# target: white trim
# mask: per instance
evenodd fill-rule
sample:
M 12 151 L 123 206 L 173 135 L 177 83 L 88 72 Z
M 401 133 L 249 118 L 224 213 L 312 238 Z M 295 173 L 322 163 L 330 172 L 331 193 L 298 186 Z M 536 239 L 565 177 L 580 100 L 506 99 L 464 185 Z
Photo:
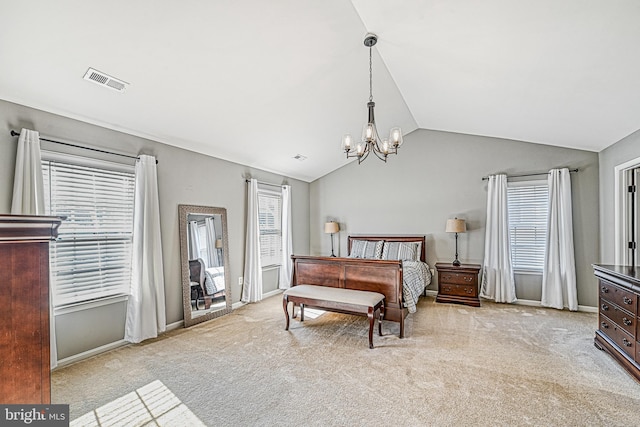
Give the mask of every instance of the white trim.
M 123 339 L 118 341 L 95 348 L 60 360 L 58 360 L 57 366 L 54 370 L 91 357 L 100 354 L 123 346 L 129 343 Z
M 618 265 L 629 265 L 628 252 L 625 247 L 625 233 L 627 221 L 627 205 L 626 176 L 625 172 L 629 170 L 640 166 L 640 157 L 617 165 L 614 169 L 614 235 L 614 263 Z
M 514 270 L 514 275 L 532 275 L 541 276 L 543 275 L 543 271 L 541 270 L 525 270 L 521 269 L 517 270 L 518 269 Z
M 274 296 L 283 292 L 285 290 L 281 289 L 277 289 L 263 294 L 263 299 L 266 298 L 273 296 Z
M 437 296 L 438 292 L 437 290 L 432 290 L 427 289 L 425 292 L 426 296 Z
M 511 304 L 518 305 L 529 306 L 543 308 L 547 309 L 549 307 L 543 307 L 540 301 L 519 299 L 517 301 Z M 579 305 L 577 311 L 579 312 L 598 313 L 598 307 L 587 306 Z
M 94 300 L 80 302 L 68 305 L 62 307 L 54 308 L 54 315 L 65 315 L 71 313 L 99 307 L 128 301 L 128 295 L 121 294 L 121 295 L 110 296 Z
M 241 302 L 243 301 L 239 301 L 237 302 L 232 304 L 232 310 L 235 310 L 242 307 L 248 303 Z
M 103 169 L 128 173 L 135 173 L 135 168 L 134 164 L 120 163 L 70 154 L 57 152 L 46 150 L 41 150 L 41 157 L 43 161 L 51 161 L 76 165 Z
M 107 352 L 131 343 L 123 339 L 115 342 L 104 345 L 60 360 L 58 360 L 57 367 L 51 370 L 53 370 L 84 360 L 102 353 Z M 161 336 L 165 333 L 184 327 L 184 321 L 182 320 L 167 325 L 164 333 L 159 335 Z

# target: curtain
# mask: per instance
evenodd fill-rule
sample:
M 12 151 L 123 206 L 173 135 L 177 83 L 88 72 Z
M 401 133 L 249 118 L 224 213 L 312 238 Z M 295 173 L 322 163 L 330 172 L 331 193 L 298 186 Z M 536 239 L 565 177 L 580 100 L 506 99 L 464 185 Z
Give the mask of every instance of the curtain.
M 292 271 L 293 267 L 291 258 L 292 252 L 292 229 L 291 206 L 291 185 L 284 185 L 282 188 L 282 195 L 281 199 L 282 207 L 282 259 L 279 274 L 279 289 L 286 289 L 290 287 L 292 276 Z
M 187 229 L 188 231 L 188 254 L 189 260 L 194 260 L 199 258 L 199 247 L 198 226 L 197 221 L 189 221 Z
M 483 275 L 480 296 L 498 302 L 511 303 L 516 301 L 515 286 L 511 261 L 511 252 L 508 221 L 507 190 L 507 177 L 503 174 L 489 176 L 488 190 L 485 247 L 485 252 L 483 264 Z
M 11 214 L 20 215 L 45 215 L 43 180 L 40 149 L 39 132 L 22 128 L 20 133 L 17 150 L 11 210 Z M 49 291 L 50 347 L 50 369 L 57 367 L 57 346 L 55 330 L 55 321 L 53 301 L 53 291 L 52 287 Z M 50 279 L 50 286 L 55 285 Z
M 256 179 L 251 179 L 249 183 L 247 202 L 247 223 L 245 252 L 244 283 L 241 301 L 247 303 L 256 302 L 262 300 L 262 272 L 260 258 L 260 233 L 258 215 L 258 184 Z
M 125 340 L 137 343 L 149 338 L 153 338 L 166 330 L 166 321 L 163 267 L 156 162 L 155 157 L 146 155 L 140 155 L 135 167 L 134 228 L 133 232 L 131 289 L 127 307 L 127 313 L 125 331 Z
M 549 199 L 549 205 L 544 269 L 543 274 L 541 306 L 563 309 L 566 305 L 572 312 L 578 309 L 572 222 L 572 206 L 570 172 L 567 168 L 551 170 L 548 177 Z
M 218 267 L 221 265 L 217 248 L 216 247 L 216 233 L 214 219 L 213 217 L 206 217 L 205 220 L 206 233 L 207 243 L 206 248 L 207 246 L 208 261 L 209 267 Z

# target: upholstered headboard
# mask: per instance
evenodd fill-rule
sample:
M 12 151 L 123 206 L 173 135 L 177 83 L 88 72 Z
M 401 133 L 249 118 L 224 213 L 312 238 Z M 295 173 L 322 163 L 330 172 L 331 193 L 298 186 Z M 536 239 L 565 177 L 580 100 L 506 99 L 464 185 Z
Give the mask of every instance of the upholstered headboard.
M 348 253 L 351 254 L 352 240 L 364 240 L 377 241 L 382 240 L 392 242 L 416 242 L 421 243 L 421 248 L 420 259 L 422 262 L 426 262 L 426 243 L 424 235 L 404 235 L 400 236 L 388 235 L 349 235 L 348 238 Z

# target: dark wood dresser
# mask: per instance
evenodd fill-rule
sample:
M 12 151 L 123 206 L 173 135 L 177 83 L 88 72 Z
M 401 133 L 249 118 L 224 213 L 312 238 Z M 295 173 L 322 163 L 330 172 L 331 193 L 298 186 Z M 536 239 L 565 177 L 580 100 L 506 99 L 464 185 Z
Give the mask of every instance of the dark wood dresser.
M 477 264 L 462 264 L 459 266 L 455 266 L 450 263 L 436 263 L 435 266 L 438 272 L 438 293 L 436 298 L 436 302 L 460 303 L 476 307 L 480 307 L 480 302 L 478 294 L 478 277 L 481 266 Z
M 49 241 L 56 237 L 61 220 L 56 217 L 5 215 L 0 215 L 0 404 L 50 404 L 50 392 L 49 265 Z
M 599 310 L 598 329 L 595 334 L 594 344 L 598 348 L 607 352 L 621 365 L 638 380 L 640 380 L 640 331 L 638 325 L 639 318 L 638 301 L 640 294 L 640 269 L 626 266 L 606 265 L 593 265 L 595 275 L 598 279 L 599 296 L 598 301 Z

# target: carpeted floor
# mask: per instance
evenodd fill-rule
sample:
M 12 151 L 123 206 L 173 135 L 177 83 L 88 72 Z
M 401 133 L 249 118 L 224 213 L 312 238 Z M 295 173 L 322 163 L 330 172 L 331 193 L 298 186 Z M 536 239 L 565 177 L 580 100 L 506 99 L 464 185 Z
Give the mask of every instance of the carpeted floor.
M 407 318 L 406 339 L 398 339 L 398 324 L 383 322 L 383 337 L 374 336 L 375 350 L 367 349 L 367 318 L 327 313 L 313 319 L 308 315 L 303 324 L 293 319 L 290 331 L 284 331 L 284 316 L 279 295 L 255 304 L 244 306 L 229 315 L 189 329 L 173 331 L 156 340 L 138 345 L 129 345 L 55 371 L 52 376 L 52 403 L 70 403 L 72 425 L 282 426 L 437 425 L 547 425 L 551 426 L 634 425 L 640 418 L 640 385 L 607 355 L 592 345 L 598 315 L 484 302 L 481 308 L 435 303 L 433 297 L 421 298 L 417 312 Z

